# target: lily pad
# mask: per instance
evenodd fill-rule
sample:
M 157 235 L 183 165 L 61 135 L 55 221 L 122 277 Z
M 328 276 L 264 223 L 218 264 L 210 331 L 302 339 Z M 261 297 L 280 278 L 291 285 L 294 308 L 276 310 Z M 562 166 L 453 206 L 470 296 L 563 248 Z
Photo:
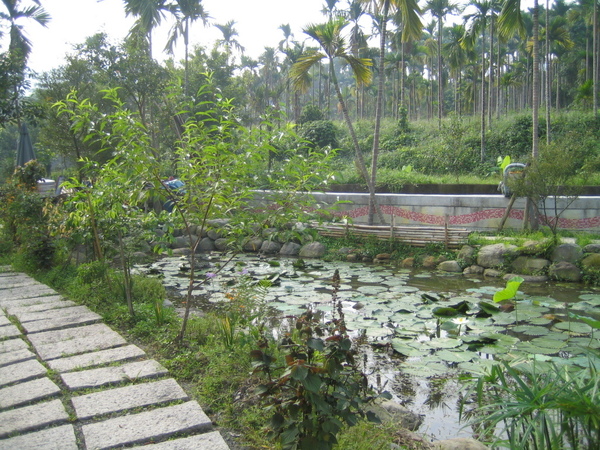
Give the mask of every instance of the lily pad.
M 546 335 L 551 332 L 546 328 L 541 326 L 525 325 L 520 325 L 512 328 L 512 331 L 519 333 L 523 333 L 527 335 L 534 336 L 541 336 Z
M 573 334 L 588 334 L 592 332 L 592 327 L 584 323 L 571 321 L 569 322 L 561 322 L 554 325 L 554 328 L 561 330 L 567 331 Z
M 454 363 L 468 362 L 472 360 L 477 356 L 474 352 L 465 351 L 455 352 L 447 350 L 441 350 L 436 352 L 436 356 L 442 360 L 447 362 Z

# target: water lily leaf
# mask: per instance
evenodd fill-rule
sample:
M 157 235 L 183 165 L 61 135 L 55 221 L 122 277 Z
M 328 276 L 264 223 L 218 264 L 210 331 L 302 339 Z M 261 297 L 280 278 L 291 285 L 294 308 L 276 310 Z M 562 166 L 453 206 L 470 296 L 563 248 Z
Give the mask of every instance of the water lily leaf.
M 591 305 L 598 306 L 600 306 L 600 294 L 586 294 L 578 296 L 580 299 Z
M 493 355 L 502 354 L 507 352 L 508 350 L 505 346 L 501 345 L 486 345 L 481 347 L 476 350 L 482 354 L 491 355 Z
M 459 311 L 451 307 L 437 307 L 432 310 L 432 312 L 435 316 L 442 317 L 453 317 L 459 314 Z
M 565 342 L 543 336 L 544 337 L 539 337 L 531 340 L 530 343 L 536 346 L 546 348 L 553 349 L 557 351 L 566 346 Z
M 483 301 L 481 301 L 476 304 L 481 308 L 482 312 L 483 311 L 489 315 L 493 315 L 499 313 L 500 311 L 498 307 L 490 303 Z
M 440 362 L 432 362 L 425 364 L 419 364 L 409 365 L 403 368 L 403 372 L 407 374 L 416 376 L 421 377 L 426 377 L 441 376 L 448 373 L 449 371 L 448 367 L 444 363 Z
M 569 331 L 570 333 L 579 334 L 586 334 L 591 333 L 592 327 L 586 323 L 570 321 L 568 322 L 563 322 L 555 324 L 554 328 L 561 330 Z
M 368 327 L 364 329 L 366 336 L 377 338 L 375 337 L 386 337 L 392 335 L 394 332 L 394 330 L 386 327 L 378 326 L 380 327 Z
M 455 352 L 447 350 L 441 350 L 436 352 L 436 356 L 442 360 L 448 362 L 455 363 L 468 362 L 472 360 L 473 358 L 477 356 L 474 352 L 464 351 L 459 352 Z
M 387 291 L 387 288 L 383 286 L 361 286 L 356 289 L 356 290 L 361 293 L 366 294 L 370 294 L 375 295 L 382 292 Z
M 408 357 L 413 356 L 423 356 L 428 353 L 410 346 L 402 339 L 394 338 L 391 342 L 393 350 L 398 353 Z
M 540 336 L 549 334 L 551 332 L 547 328 L 539 326 L 527 325 L 522 325 L 518 326 L 512 327 L 512 331 L 532 336 Z
M 486 359 L 480 358 L 470 362 L 459 363 L 458 367 L 460 371 L 471 374 L 476 375 L 488 375 L 493 367 L 499 363 L 492 359 Z
M 458 339 L 448 338 L 437 338 L 439 339 L 434 339 L 425 343 L 429 347 L 437 349 L 446 349 L 458 347 L 462 345 L 462 340 Z
M 553 321 L 545 317 L 540 317 L 538 318 L 534 318 L 529 321 L 532 325 L 547 325 L 551 323 Z

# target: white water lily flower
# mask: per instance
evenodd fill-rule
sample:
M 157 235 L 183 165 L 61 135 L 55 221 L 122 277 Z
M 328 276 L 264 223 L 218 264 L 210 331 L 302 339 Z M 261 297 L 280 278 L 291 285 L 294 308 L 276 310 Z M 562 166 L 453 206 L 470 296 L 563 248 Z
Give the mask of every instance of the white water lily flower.
M 460 317 L 458 318 L 452 319 L 452 322 L 455 324 L 459 325 L 463 325 L 469 322 L 468 318 Z

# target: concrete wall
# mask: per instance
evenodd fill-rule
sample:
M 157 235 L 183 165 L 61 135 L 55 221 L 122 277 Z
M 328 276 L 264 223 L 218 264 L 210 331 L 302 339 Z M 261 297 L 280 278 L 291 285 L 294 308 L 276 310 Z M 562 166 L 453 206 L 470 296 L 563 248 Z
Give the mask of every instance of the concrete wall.
M 391 224 L 393 215 L 394 225 L 415 226 L 443 226 L 447 219 L 449 227 L 458 227 L 486 231 L 496 231 L 510 200 L 500 195 L 440 195 L 418 194 L 377 194 L 377 198 L 387 224 Z M 592 196 L 581 196 L 568 205 L 569 199 L 559 198 L 556 210 L 553 200 L 546 200 L 545 214 L 542 204 L 540 207 L 543 215 L 540 223 L 543 224 L 547 216 L 552 221 L 558 212 L 559 218 L 559 229 L 563 229 L 600 232 L 600 197 Z M 368 193 L 347 193 L 329 192 L 327 193 L 312 193 L 316 201 L 338 217 L 348 217 L 358 224 L 368 223 Z M 515 201 L 504 229 L 521 229 L 523 225 L 525 199 L 520 198 Z

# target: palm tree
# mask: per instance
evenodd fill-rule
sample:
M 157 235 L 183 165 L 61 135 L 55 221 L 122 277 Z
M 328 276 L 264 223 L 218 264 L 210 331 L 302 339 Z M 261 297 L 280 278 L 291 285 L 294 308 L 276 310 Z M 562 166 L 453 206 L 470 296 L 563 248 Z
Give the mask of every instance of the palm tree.
M 422 27 L 421 16 L 420 18 L 421 11 L 416 0 L 361 0 L 370 4 L 376 13 L 380 13 L 381 17 L 380 43 L 379 50 L 379 68 L 378 91 L 376 103 L 375 120 L 375 125 L 372 150 L 371 173 L 371 185 L 376 186 L 377 165 L 379 149 L 380 129 L 383 112 L 384 72 L 386 41 L 386 25 L 390 14 L 397 10 L 401 13 L 403 20 L 402 38 L 405 42 L 411 39 L 417 39 L 420 35 Z M 375 206 L 375 197 L 373 196 L 370 202 L 369 215 L 369 223 L 373 223 L 373 218 Z
M 350 67 L 357 82 L 361 84 L 369 84 L 373 78 L 370 68 L 372 64 L 370 60 L 353 56 L 347 47 L 345 40 L 341 35 L 341 31 L 348 24 L 343 18 L 339 17 L 322 24 L 313 24 L 306 27 L 303 31 L 320 45 L 321 51 L 311 49 L 305 52 L 301 58 L 292 66 L 290 74 L 292 85 L 296 90 L 304 92 L 308 89 L 310 80 L 309 75 L 310 69 L 324 59 L 328 60 L 331 79 L 347 126 L 355 149 L 356 164 L 360 174 L 364 179 L 368 187 L 370 198 L 375 199 L 375 189 L 368 174 L 360 147 L 334 68 L 335 59 L 341 59 Z M 382 212 L 377 207 L 380 220 L 384 222 Z
M 481 145 L 480 156 L 481 162 L 484 162 L 486 151 L 486 86 L 485 75 L 487 71 L 487 66 L 485 58 L 486 40 L 486 31 L 493 8 L 493 4 L 491 0 L 472 0 L 468 5 L 475 7 L 475 12 L 465 16 L 465 22 L 469 24 L 469 28 L 463 40 L 463 45 L 467 48 L 474 48 L 477 36 L 481 35 L 481 96 L 480 100 L 481 106 Z
M 150 58 L 152 58 L 152 32 L 154 27 L 159 25 L 164 17 L 164 12 L 167 8 L 166 4 L 166 0 L 124 0 L 125 4 L 125 9 L 126 15 L 132 15 L 138 18 L 137 19 L 130 33 L 140 32 L 147 36 L 148 43 L 148 53 Z
M 448 41 L 443 46 L 443 52 L 447 55 L 448 63 L 451 72 L 454 76 L 454 101 L 455 113 L 460 116 L 462 112 L 460 106 L 461 102 L 458 93 L 461 82 L 462 69 L 467 60 L 467 53 L 461 44 L 461 41 L 465 33 L 465 27 L 461 24 L 456 24 L 448 29 L 449 37 Z
M 171 33 L 166 46 L 166 48 L 172 55 L 175 44 L 179 37 L 183 36 L 185 50 L 184 61 L 184 94 L 187 95 L 188 86 L 189 36 L 190 28 L 191 24 L 197 20 L 201 20 L 205 26 L 208 24 L 209 14 L 204 8 L 200 0 L 177 0 L 172 11 L 176 17 L 176 21 L 172 28 Z
M 232 47 L 243 53 L 244 48 L 235 37 L 238 36 L 238 33 L 234 26 L 237 22 L 231 20 L 224 24 L 217 24 L 214 26 L 222 32 L 223 38 L 217 41 L 217 45 L 223 45 L 225 49 L 228 59 L 231 55 Z
M 448 0 L 427 0 L 425 8 L 425 11 L 429 11 L 433 17 L 437 20 L 437 61 L 438 95 L 438 126 L 441 130 L 441 123 L 443 112 L 443 99 L 442 64 L 442 37 L 443 21 L 445 16 L 459 10 L 459 5 Z
M 10 23 L 10 34 L 9 53 L 25 62 L 31 50 L 31 42 L 24 32 L 23 28 L 22 21 L 32 21 L 45 27 L 51 19 L 49 15 L 42 7 L 39 0 L 33 0 L 37 5 L 28 6 L 21 8 L 20 0 L 2 0 L 5 11 L 0 13 L 0 19 Z

